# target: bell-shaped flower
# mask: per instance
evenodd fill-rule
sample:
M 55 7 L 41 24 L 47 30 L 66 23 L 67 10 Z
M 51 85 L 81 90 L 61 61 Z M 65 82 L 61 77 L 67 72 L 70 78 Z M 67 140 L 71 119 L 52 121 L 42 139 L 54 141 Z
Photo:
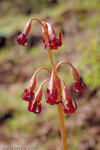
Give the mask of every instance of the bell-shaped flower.
M 25 26 L 25 27 L 22 33 L 16 37 L 16 41 L 17 41 L 19 45 L 26 46 L 28 45 L 28 41 L 27 36 L 31 28 L 31 19 Z
M 82 92 L 86 87 L 86 85 L 83 80 L 80 76 L 78 72 L 74 66 L 71 66 L 72 74 L 73 77 L 75 81 L 73 87 L 73 91 L 77 93 Z
M 74 113 L 77 108 L 77 105 L 75 100 L 74 99 L 75 107 L 74 107 L 72 103 L 72 99 L 70 97 L 68 101 L 66 101 L 66 107 L 65 107 L 63 102 L 61 102 L 64 113 L 67 113 L 65 114 L 70 113 Z
M 54 71 L 53 71 L 50 79 L 48 87 L 45 93 L 45 98 L 46 102 L 51 104 L 52 105 L 56 103 L 57 97 L 57 89 L 54 75 Z
M 34 99 L 33 103 L 29 103 L 27 109 L 28 107 L 28 110 L 36 114 L 39 114 L 41 111 L 41 103 L 40 102 L 42 98 L 42 86 L 40 86 L 35 95 L 35 99 Z
M 34 100 L 34 102 L 29 102 L 27 108 L 27 110 L 36 114 L 39 114 L 41 111 L 41 103 L 38 103 L 38 102 Z
M 65 102 L 66 106 L 65 108 L 63 101 L 62 104 L 61 102 L 64 113 L 71 113 L 75 112 L 76 108 L 77 110 L 77 105 L 74 99 L 75 107 L 73 106 L 71 96 L 69 91 L 67 87 L 64 82 L 65 81 L 62 81 L 63 85 L 63 98 Z
M 46 102 L 51 104 L 51 105 L 55 104 L 55 103 L 57 99 L 57 88 L 54 89 L 53 93 L 50 93 L 50 89 L 49 91 L 48 87 L 45 93 L 45 98 Z
M 62 43 L 61 33 L 59 33 L 59 37 L 57 40 L 55 32 L 52 26 L 48 23 L 46 23 L 46 26 L 48 34 L 48 44 L 50 48 L 50 50 L 55 49 L 55 50 L 59 48 L 57 47 L 59 47 L 63 44 Z M 42 29 L 43 37 L 44 48 L 47 49 L 46 41 L 45 37 L 45 33 L 44 29 Z M 44 23 L 44 22 L 43 21 L 43 23 Z
M 28 45 L 28 41 L 27 36 L 23 33 L 20 34 L 20 35 L 16 37 L 16 41 L 17 41 L 19 45 L 26 46 Z
M 33 102 L 29 102 L 27 107 L 28 111 L 32 112 L 36 114 L 40 113 L 41 111 L 41 103 L 40 102 L 42 98 L 42 86 L 40 86 L 35 95 L 34 101 Z
M 22 99 L 26 101 L 32 101 L 34 98 L 35 97 L 33 92 L 31 91 L 27 91 L 29 90 L 25 89 L 22 95 Z
M 73 89 L 73 91 L 77 93 L 81 92 L 86 88 L 86 84 L 84 82 L 82 78 L 79 79 L 81 80 L 74 82 Z

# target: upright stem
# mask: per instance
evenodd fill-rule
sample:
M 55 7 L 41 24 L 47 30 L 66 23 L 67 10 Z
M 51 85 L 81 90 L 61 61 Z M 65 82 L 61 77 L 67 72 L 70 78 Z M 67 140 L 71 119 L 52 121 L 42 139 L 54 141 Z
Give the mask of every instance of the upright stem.
M 63 145 L 63 150 L 68 150 L 67 143 L 66 132 L 64 123 L 64 119 L 63 114 L 62 107 L 61 103 L 57 105 L 59 118 L 60 123 L 60 127 L 62 139 Z
M 48 44 L 48 39 L 46 35 L 45 34 L 47 48 L 50 61 L 52 69 L 52 70 L 56 70 L 55 69 L 52 56 L 49 45 Z
M 67 143 L 66 139 L 67 141 L 66 136 L 66 132 L 64 124 L 64 120 L 62 108 L 61 103 L 57 105 L 58 111 L 58 113 L 60 124 L 61 135 L 63 143 L 63 150 L 68 150 Z M 48 38 L 45 33 L 45 38 L 48 52 L 51 65 L 52 69 L 52 70 L 56 70 L 55 69 L 52 56 L 49 45 L 48 44 Z

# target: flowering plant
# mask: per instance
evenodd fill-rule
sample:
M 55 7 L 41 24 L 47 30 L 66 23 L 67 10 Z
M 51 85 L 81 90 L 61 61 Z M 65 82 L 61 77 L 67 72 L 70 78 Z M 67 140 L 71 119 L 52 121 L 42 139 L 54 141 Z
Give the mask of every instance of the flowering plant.
M 70 63 L 66 61 L 62 61 L 57 64 L 55 68 L 53 60 L 51 50 L 57 50 L 62 44 L 61 32 L 60 34 L 59 32 L 59 37 L 57 40 L 56 36 L 55 31 L 52 26 L 48 23 L 44 21 L 41 22 L 41 21 L 35 18 L 36 19 L 31 19 L 26 25 L 22 33 L 18 36 L 17 35 L 16 41 L 17 41 L 19 45 L 27 46 L 28 45 L 28 41 L 27 36 L 29 33 L 31 29 L 31 24 L 33 20 L 37 20 L 42 26 L 43 41 L 44 47 L 48 52 L 49 57 L 51 65 L 52 70 L 50 73 L 50 70 L 44 67 L 39 68 L 34 74 L 31 79 L 30 81 L 27 89 L 25 89 L 22 95 L 22 99 L 28 102 L 28 106 L 27 107 L 28 111 L 38 114 L 41 112 L 42 108 L 41 102 L 43 93 L 42 89 L 43 85 L 47 82 L 49 82 L 48 87 L 45 92 L 45 102 L 51 105 L 57 105 L 61 132 L 63 144 L 63 149 L 65 150 L 69 149 L 67 148 L 66 135 L 64 123 L 63 112 L 66 114 L 75 112 L 77 108 L 77 105 L 75 99 L 73 100 L 75 101 L 72 100 L 70 92 L 64 81 L 58 77 L 57 72 L 59 66 L 64 63 L 68 65 L 70 67 L 72 74 L 72 76 L 75 81 L 73 85 L 73 91 L 77 93 L 81 92 L 86 88 L 86 84 L 83 81 L 75 67 Z M 35 94 L 34 95 L 34 90 L 36 86 L 36 76 L 39 71 L 43 69 L 45 69 L 49 74 L 50 76 L 51 77 L 42 82 L 39 88 Z M 62 83 L 62 88 L 61 86 Z

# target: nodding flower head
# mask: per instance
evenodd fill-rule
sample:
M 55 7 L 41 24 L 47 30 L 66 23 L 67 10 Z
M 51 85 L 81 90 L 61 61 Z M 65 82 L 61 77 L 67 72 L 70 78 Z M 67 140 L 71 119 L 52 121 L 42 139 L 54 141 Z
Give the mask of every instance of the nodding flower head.
M 27 36 L 23 33 L 20 34 L 20 35 L 16 37 L 16 41 L 17 41 L 19 45 L 25 46 L 29 45 L 28 44 Z
M 86 87 L 86 85 L 81 77 L 80 78 L 78 71 L 74 68 L 76 67 L 71 66 L 72 74 L 73 77 L 76 82 L 74 82 L 73 89 L 74 92 L 78 93 L 83 91 Z
M 20 35 L 16 37 L 16 41 L 17 41 L 19 45 L 26 46 L 28 45 L 28 41 L 27 36 L 31 28 L 31 19 L 25 26 L 24 30 L 23 31 Z
M 27 35 L 28 35 L 31 29 L 31 24 L 33 20 L 35 20 L 39 22 L 42 26 L 43 40 L 45 50 L 46 48 L 47 50 L 47 43 L 48 41 L 48 44 L 51 50 L 53 49 L 57 50 L 56 49 L 62 45 L 62 42 L 61 33 L 59 33 L 59 37 L 57 40 L 55 33 L 55 32 L 52 26 L 48 23 L 47 23 L 44 21 L 41 22 L 41 21 L 35 18 L 33 19 L 32 19 L 26 24 L 24 29 L 22 33 L 18 36 L 17 35 L 16 41 L 17 41 L 19 45 L 26 46 L 28 45 Z M 47 36 L 47 40 L 46 39 Z
M 55 72 L 53 71 L 50 79 L 48 87 L 45 93 L 45 99 L 47 103 L 50 103 L 50 105 L 58 104 L 59 103 L 55 101 L 57 101 L 57 89 L 54 75 Z
M 75 107 L 73 106 L 71 96 L 69 91 L 63 80 L 62 79 L 63 87 L 63 98 L 66 104 L 66 108 L 67 107 L 66 109 L 63 102 L 62 103 L 61 102 L 64 113 L 74 113 L 77 108 L 77 105 L 74 99 Z
M 41 103 L 39 103 L 36 101 L 32 102 L 29 102 L 27 108 L 27 110 L 36 114 L 39 114 L 41 111 Z
M 35 95 L 35 97 L 33 101 L 29 101 L 27 108 L 27 110 L 36 114 L 40 113 L 41 111 L 41 103 L 40 102 L 42 98 L 42 87 L 40 86 Z
M 50 48 L 50 50 L 55 49 L 55 50 L 59 48 L 57 47 L 59 47 L 63 44 L 62 43 L 61 33 L 59 33 L 59 39 L 56 38 L 55 32 L 53 28 L 49 23 L 45 23 L 46 29 L 47 29 L 48 37 L 48 44 Z M 43 37 L 44 48 L 47 49 L 46 41 L 45 37 L 45 33 L 44 29 L 42 29 Z M 43 23 L 44 23 L 44 22 L 43 21 Z
M 72 99 L 70 97 L 67 103 L 67 100 L 66 102 L 66 106 L 65 108 L 63 101 L 62 104 L 61 102 L 64 113 L 68 114 L 69 113 L 74 113 L 77 108 L 77 105 L 74 99 L 75 107 L 74 107 L 72 103 Z
M 48 87 L 45 93 L 45 99 L 48 104 L 49 102 L 51 106 L 52 105 L 56 103 L 57 97 L 57 89 L 56 87 L 52 93 L 50 93 L 50 89 L 49 91 Z
M 25 89 L 22 95 L 22 99 L 26 101 L 32 101 L 34 98 L 35 97 L 33 92 L 31 91 L 27 91 L 29 90 Z
M 73 87 L 73 91 L 77 93 L 82 92 L 86 87 L 86 85 L 80 76 L 80 80 L 75 82 L 74 83 Z

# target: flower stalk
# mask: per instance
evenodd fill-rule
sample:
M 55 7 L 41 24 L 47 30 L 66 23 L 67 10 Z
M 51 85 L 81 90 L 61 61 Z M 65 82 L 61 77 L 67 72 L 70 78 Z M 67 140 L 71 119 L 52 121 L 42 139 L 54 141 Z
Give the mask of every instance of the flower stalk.
M 64 118 L 62 108 L 61 103 L 57 105 L 59 119 L 60 125 L 61 135 L 63 143 L 63 150 L 68 150 L 67 142 L 66 133 L 64 122 Z M 48 44 L 48 40 L 47 35 L 45 32 L 45 36 L 47 48 L 50 62 L 51 64 L 52 70 L 55 71 L 55 68 L 53 61 L 52 55 L 50 49 L 49 45 Z M 56 71 L 55 73 L 55 78 L 57 85 L 58 83 L 59 78 L 57 76 Z M 61 97 L 61 93 L 58 93 L 58 96 L 57 101 L 60 101 Z
M 52 70 L 55 70 L 54 64 L 52 56 L 49 45 L 48 44 L 48 34 L 47 29 L 45 32 L 46 24 L 47 23 L 43 22 L 44 24 L 44 34 L 46 42 L 48 52 L 49 58 L 51 64 Z
M 44 48 L 45 49 L 47 50 L 51 66 L 52 70 L 51 73 L 48 68 L 42 67 L 40 68 L 36 70 L 36 71 L 33 75 L 30 81 L 27 89 L 25 89 L 22 95 L 22 99 L 27 102 L 28 102 L 27 109 L 30 112 L 34 112 L 32 113 L 38 114 L 41 112 L 42 108 L 41 102 L 42 100 L 43 92 L 42 88 L 44 84 L 48 81 L 49 81 L 48 87 L 45 93 L 45 97 L 46 103 L 50 104 L 51 105 L 57 105 L 59 119 L 61 134 L 63 145 L 63 150 L 68 150 L 66 134 L 66 130 L 65 129 L 63 112 L 66 114 L 73 113 L 75 112 L 77 108 L 77 104 L 74 98 L 74 106 L 72 101 L 70 92 L 67 87 L 63 80 L 58 77 L 57 72 L 59 66 L 64 63 L 69 65 L 71 69 L 72 75 L 72 76 L 75 81 L 73 85 L 73 91 L 77 93 L 81 92 L 86 88 L 86 84 L 83 81 L 75 67 L 70 63 L 66 61 L 60 61 L 55 68 L 52 55 L 51 50 L 57 50 L 62 44 L 62 40 L 60 31 L 59 33 L 59 38 L 56 38 L 55 30 L 53 28 L 50 24 L 44 21 L 40 21 L 39 19 L 35 18 L 34 18 L 30 20 L 29 21 L 26 25 L 22 33 L 18 36 L 17 35 L 16 41 L 17 41 L 19 45 L 26 46 L 28 45 L 28 41 L 27 36 L 29 33 L 31 29 L 31 24 L 33 20 L 35 20 L 39 22 L 42 27 L 43 40 Z M 34 95 L 34 91 L 36 87 L 36 76 L 39 71 L 43 70 L 44 69 L 49 72 L 50 78 L 47 79 L 43 81 L 38 89 Z M 61 86 L 61 81 L 63 85 L 63 89 Z M 63 90 L 63 97 L 62 95 L 62 88 Z M 64 99 L 65 102 L 63 102 Z

